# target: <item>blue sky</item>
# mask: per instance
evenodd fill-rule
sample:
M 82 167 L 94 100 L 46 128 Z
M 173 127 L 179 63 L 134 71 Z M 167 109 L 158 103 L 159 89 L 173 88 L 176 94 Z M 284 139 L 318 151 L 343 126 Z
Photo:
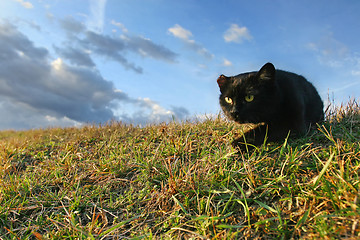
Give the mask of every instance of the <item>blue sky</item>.
M 223 1 L 201 0 L 51 0 L 0 0 L 0 110 L 2 114 L 0 121 L 0 129 L 26 129 L 53 126 L 77 126 L 87 123 L 104 123 L 110 120 L 118 120 L 129 123 L 142 124 L 165 121 L 170 121 L 174 118 L 182 120 L 198 116 L 218 114 L 220 110 L 218 102 L 219 91 L 216 80 L 220 74 L 231 75 L 257 70 L 267 62 L 272 62 L 277 68 L 301 74 L 315 85 L 326 105 L 328 96 L 338 104 L 348 101 L 352 97 L 358 100 L 360 93 L 360 0 L 307 0 L 301 1 L 283 0 Z

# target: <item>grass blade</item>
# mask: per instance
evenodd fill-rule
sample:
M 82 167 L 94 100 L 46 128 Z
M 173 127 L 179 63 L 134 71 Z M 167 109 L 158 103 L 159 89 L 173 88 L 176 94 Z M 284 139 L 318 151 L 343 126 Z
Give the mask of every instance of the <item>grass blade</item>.
M 330 165 L 335 154 L 336 153 L 332 153 L 331 155 L 325 164 L 323 168 L 317 177 L 316 177 L 312 180 L 316 182 L 314 182 L 314 187 L 316 187 L 324 174 L 325 174 L 326 171 Z
M 106 235 L 128 223 L 140 217 L 140 215 L 138 215 L 134 217 L 121 222 L 108 229 L 100 234 L 99 237 L 102 237 Z
M 278 213 L 277 210 L 276 210 L 273 208 L 259 201 L 255 200 L 254 201 L 262 207 L 274 213 Z
M 306 221 L 308 218 L 311 208 L 307 209 L 309 210 L 306 210 L 304 214 L 301 218 L 297 223 L 295 227 L 295 229 L 297 229 L 301 227 Z
M 189 215 L 189 214 L 186 210 L 182 203 L 178 200 L 176 199 L 174 195 L 172 197 L 176 203 L 180 206 L 183 212 L 187 215 Z
M 233 181 L 241 193 L 244 199 L 244 203 L 241 202 L 243 201 L 237 201 L 243 205 L 245 213 L 246 213 L 248 220 L 248 225 L 250 228 L 251 224 L 250 217 L 250 213 L 246 198 L 246 196 L 241 186 L 233 179 Z

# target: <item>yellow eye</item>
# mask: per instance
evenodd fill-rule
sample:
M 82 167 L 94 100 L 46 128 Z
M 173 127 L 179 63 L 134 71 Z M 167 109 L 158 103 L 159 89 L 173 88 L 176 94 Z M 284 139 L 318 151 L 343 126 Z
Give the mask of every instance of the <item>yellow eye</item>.
M 246 95 L 245 98 L 246 102 L 252 102 L 254 99 L 254 95 Z
M 225 101 L 229 104 L 232 104 L 233 102 L 233 100 L 231 98 L 227 97 L 225 97 Z

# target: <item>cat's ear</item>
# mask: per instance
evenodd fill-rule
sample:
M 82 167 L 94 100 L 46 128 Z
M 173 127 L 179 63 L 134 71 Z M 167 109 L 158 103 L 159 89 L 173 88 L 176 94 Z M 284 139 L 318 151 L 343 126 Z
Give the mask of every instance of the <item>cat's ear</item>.
M 260 70 L 257 74 L 257 78 L 260 82 L 269 83 L 273 83 L 275 80 L 275 73 L 276 71 L 274 65 L 271 63 L 266 63 Z
M 226 88 L 231 81 L 232 81 L 230 77 L 227 77 L 223 75 L 220 75 L 218 79 L 217 78 L 217 82 L 221 92 L 223 93 Z

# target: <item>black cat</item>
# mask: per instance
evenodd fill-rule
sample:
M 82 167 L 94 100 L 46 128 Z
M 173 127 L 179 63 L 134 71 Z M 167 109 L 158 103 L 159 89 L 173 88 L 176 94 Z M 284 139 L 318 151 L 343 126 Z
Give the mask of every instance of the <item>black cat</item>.
M 220 99 L 220 104 L 226 116 L 230 119 L 238 123 L 261 123 L 254 129 L 247 132 L 241 137 L 234 141 L 232 145 L 243 147 L 245 142 L 254 145 L 262 145 L 266 136 L 268 141 L 273 141 L 284 140 L 289 134 L 297 136 L 305 134 L 309 130 L 311 125 L 323 121 L 324 117 L 323 107 L 323 103 L 319 95 L 314 86 L 303 77 L 293 73 L 280 70 L 276 70 L 272 63 L 267 63 L 257 72 L 252 72 L 240 74 L 232 77 L 228 77 L 221 75 L 217 80 L 221 92 Z

